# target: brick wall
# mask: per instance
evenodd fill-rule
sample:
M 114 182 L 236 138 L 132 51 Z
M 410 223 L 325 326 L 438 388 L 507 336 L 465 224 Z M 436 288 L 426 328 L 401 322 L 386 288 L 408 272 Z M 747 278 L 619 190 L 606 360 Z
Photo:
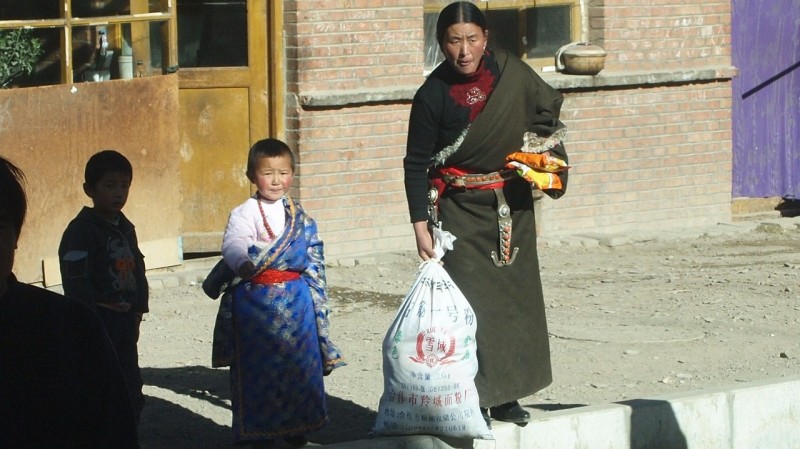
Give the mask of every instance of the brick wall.
M 731 1 L 663 0 L 642 1 L 618 0 L 589 0 L 589 36 L 591 42 L 601 46 L 607 51 L 606 69 L 610 71 L 631 71 L 698 68 L 706 66 L 729 65 L 731 50 Z
M 287 77 L 287 138 L 299 152 L 298 191 L 303 205 L 317 219 L 330 262 L 368 253 L 414 250 L 413 235 L 409 224 L 402 180 L 402 168 L 410 97 L 370 102 L 370 93 L 421 84 L 423 56 L 422 0 L 397 0 L 285 1 Z M 590 232 L 622 232 L 633 229 L 660 229 L 713 223 L 730 218 L 731 148 L 731 80 L 693 81 L 689 78 L 680 82 L 566 90 L 562 118 L 569 128 L 568 149 L 574 167 L 567 196 L 557 201 L 543 199 L 540 231 L 549 234 L 572 234 Z M 682 0 L 589 0 L 589 39 L 608 51 L 605 73 L 615 74 L 693 70 L 730 65 L 730 2 Z M 339 105 L 310 106 L 300 98 L 344 93 L 353 99 Z
M 732 104 L 730 79 L 682 84 L 648 85 L 592 90 L 566 90 L 562 118 L 569 128 L 567 146 L 573 166 L 568 194 L 559 201 L 542 200 L 540 232 L 547 234 L 567 234 L 598 231 L 615 232 L 638 229 L 653 230 L 711 224 L 730 219 L 731 197 L 731 110 Z M 729 66 L 731 52 L 730 1 L 661 0 L 643 1 L 615 0 L 589 0 L 589 33 L 591 42 L 602 46 L 608 53 L 604 73 L 630 73 L 676 71 Z
M 285 3 L 285 18 L 287 30 L 287 89 L 291 96 L 288 100 L 287 137 L 298 150 L 300 163 L 297 186 L 302 204 L 317 221 L 330 260 L 350 255 L 414 248 L 403 188 L 402 159 L 404 154 L 409 106 L 407 101 L 380 103 L 358 103 L 337 107 L 304 107 L 299 104 L 298 96 L 392 88 L 399 85 L 419 86 L 422 82 L 423 41 L 421 0 L 352 0 L 348 1 L 294 1 Z
M 333 254 L 346 252 L 336 246 L 346 241 L 348 252 L 363 253 L 397 248 L 410 229 L 403 191 L 402 161 L 407 125 L 407 107 L 392 105 L 365 105 L 357 108 L 310 111 L 302 111 L 294 122 L 299 130 L 300 166 L 298 173 L 300 195 L 304 206 L 317 220 L 325 241 Z
M 290 92 L 327 91 L 381 87 L 403 84 L 419 84 L 421 80 L 423 34 L 422 27 L 422 0 L 345 0 L 333 1 L 299 0 L 286 2 L 285 11 L 285 20 L 287 31 L 286 54 L 294 75 L 289 81 L 287 87 Z
M 731 87 L 729 82 L 708 82 L 694 84 L 618 90 L 566 93 L 562 119 L 569 128 L 567 146 L 572 166 L 567 195 L 556 201 L 543 199 L 540 232 L 550 235 L 600 231 L 653 230 L 712 224 L 730 219 L 731 179 Z

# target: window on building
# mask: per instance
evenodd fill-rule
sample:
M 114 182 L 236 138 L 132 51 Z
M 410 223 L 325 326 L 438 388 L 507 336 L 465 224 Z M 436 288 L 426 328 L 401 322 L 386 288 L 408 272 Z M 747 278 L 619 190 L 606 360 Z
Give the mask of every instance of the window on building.
M 581 39 L 581 12 L 579 0 L 475 0 L 473 1 L 485 14 L 489 31 L 489 47 L 495 49 L 503 49 L 515 54 L 537 69 L 554 65 L 554 55 L 561 46 Z M 425 0 L 424 26 L 425 36 L 425 73 L 429 72 L 444 59 L 436 40 L 436 25 L 439 11 L 453 0 Z
M 181 68 L 234 67 L 248 67 L 248 45 L 247 0 L 177 0 L 177 12 L 178 42 L 177 53 L 178 63 Z M 157 38 L 153 40 L 152 49 L 153 56 L 160 55 L 162 44 Z
M 43 51 L 32 73 L 17 77 L 13 82 L 14 86 L 22 87 L 146 76 L 166 72 L 178 64 L 172 48 L 176 48 L 176 20 L 173 0 L 25 0 L 27 1 L 3 2 L 0 6 L 0 31 L 28 29 L 27 38 L 38 40 Z M 158 52 L 153 52 L 153 42 L 161 43 Z

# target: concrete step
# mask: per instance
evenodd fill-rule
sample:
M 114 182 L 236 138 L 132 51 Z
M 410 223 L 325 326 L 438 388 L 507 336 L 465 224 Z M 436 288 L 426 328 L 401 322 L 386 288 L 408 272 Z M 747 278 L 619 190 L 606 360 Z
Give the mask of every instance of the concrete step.
M 532 410 L 532 421 L 524 427 L 506 423 L 493 422 L 494 440 L 465 440 L 441 438 L 427 435 L 381 437 L 319 446 L 330 449 L 567 449 L 577 448 L 598 449 L 637 449 L 654 448 L 677 449 L 697 448 L 710 449 L 800 449 L 800 376 L 795 376 L 673 395 L 629 400 L 617 403 L 572 408 L 554 411 Z

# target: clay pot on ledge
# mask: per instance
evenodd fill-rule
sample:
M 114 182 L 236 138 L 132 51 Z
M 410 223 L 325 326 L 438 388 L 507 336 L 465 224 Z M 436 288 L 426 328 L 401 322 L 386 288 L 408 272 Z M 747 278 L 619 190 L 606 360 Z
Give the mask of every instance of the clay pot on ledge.
M 570 74 L 579 75 L 597 75 L 604 67 L 605 58 L 607 53 L 604 49 L 598 46 L 589 44 L 588 42 L 573 42 L 559 48 L 555 56 L 555 63 L 557 71 Z

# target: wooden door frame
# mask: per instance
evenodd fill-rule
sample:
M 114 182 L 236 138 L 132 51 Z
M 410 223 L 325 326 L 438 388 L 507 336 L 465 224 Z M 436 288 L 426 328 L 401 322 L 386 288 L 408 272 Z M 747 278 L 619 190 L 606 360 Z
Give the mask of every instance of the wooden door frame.
M 269 110 L 268 135 L 286 141 L 285 116 L 285 109 L 286 81 L 283 39 L 284 17 L 284 6 L 282 0 L 268 1 L 267 21 L 268 25 L 268 53 L 266 70 L 268 81 L 268 106 Z

